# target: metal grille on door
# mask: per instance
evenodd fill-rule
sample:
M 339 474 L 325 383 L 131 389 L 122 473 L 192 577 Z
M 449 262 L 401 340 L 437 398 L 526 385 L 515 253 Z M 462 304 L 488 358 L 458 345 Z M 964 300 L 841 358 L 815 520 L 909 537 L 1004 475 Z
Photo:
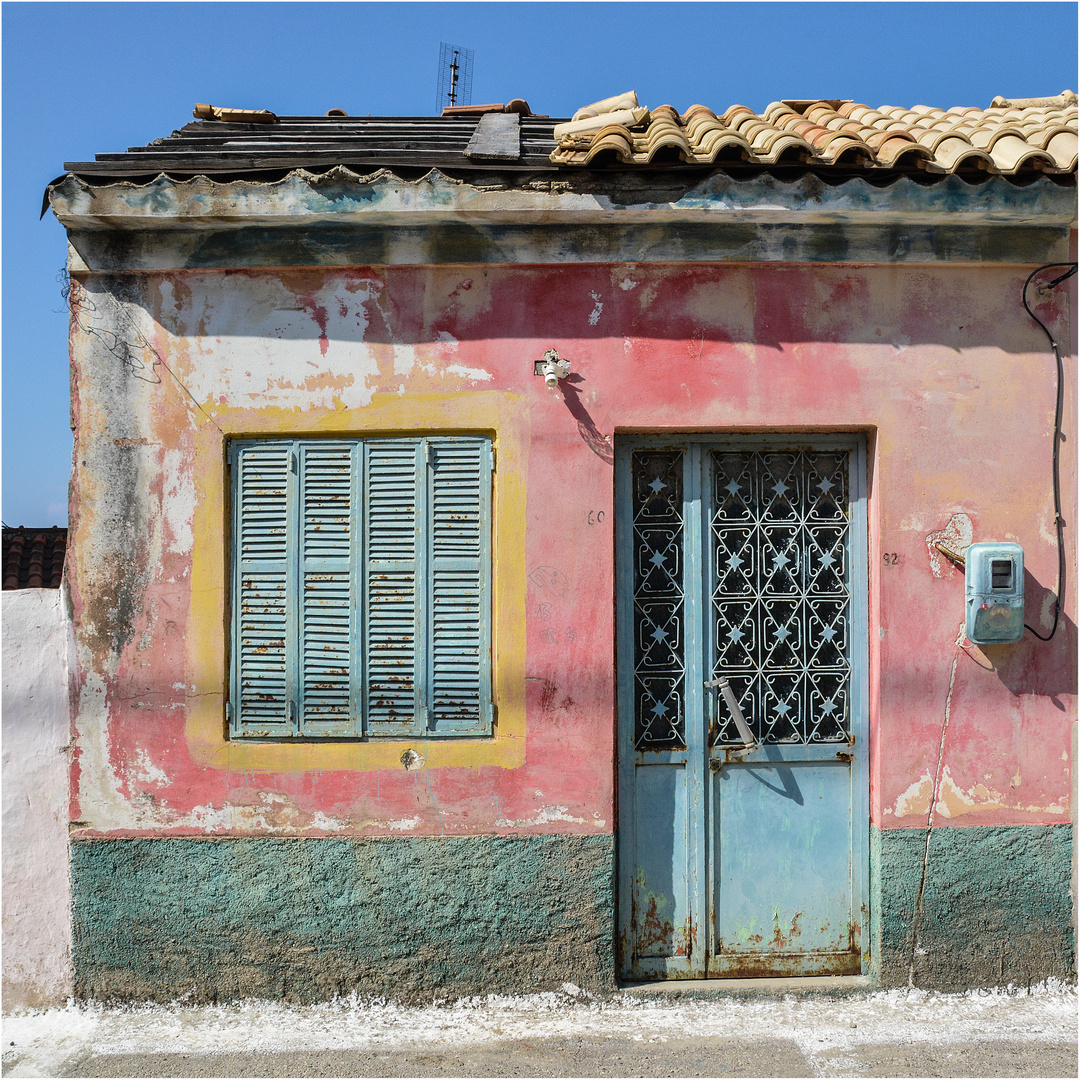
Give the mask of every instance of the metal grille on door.
M 711 453 L 714 510 L 710 523 L 714 584 L 711 600 L 715 627 L 712 677 L 728 677 L 755 739 L 762 743 L 846 741 L 848 734 L 848 624 L 847 545 L 848 533 L 847 454 L 820 452 L 773 452 Z M 719 718 L 712 742 L 741 742 L 729 715 Z

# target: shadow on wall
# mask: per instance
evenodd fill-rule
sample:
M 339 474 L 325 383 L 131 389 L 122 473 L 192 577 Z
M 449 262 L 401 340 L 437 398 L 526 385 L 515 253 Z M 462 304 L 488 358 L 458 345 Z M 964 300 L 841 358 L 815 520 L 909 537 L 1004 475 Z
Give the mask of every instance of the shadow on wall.
M 1015 695 L 1047 696 L 1058 710 L 1069 713 L 1071 706 L 1060 699 L 1076 695 L 1078 687 L 1077 656 L 1077 626 L 1063 611 L 1053 638 L 1049 641 L 1041 641 L 1026 629 L 1020 642 L 1004 645 L 981 645 L 979 649 L 1005 687 Z M 1056 595 L 1053 589 L 1045 588 L 1026 567 L 1024 574 L 1026 621 L 1045 637 L 1053 625 L 1045 626 L 1036 613 L 1053 610 Z
M 72 295 L 90 295 L 110 330 L 115 324 L 107 318 L 110 294 L 138 307 L 174 337 L 262 337 L 368 345 L 414 345 L 446 342 L 634 338 L 695 343 L 698 361 L 715 360 L 714 345 L 750 344 L 784 353 L 792 343 L 889 346 L 899 354 L 909 347 L 930 344 L 954 351 L 992 347 L 1012 354 L 1045 352 L 1045 338 L 1023 309 L 1021 296 L 1027 268 L 1008 265 L 976 268 L 959 275 L 954 267 L 788 265 L 686 266 L 619 264 L 582 264 L 571 266 L 479 266 L 229 270 L 225 276 L 198 271 L 146 272 L 141 289 L 120 275 L 96 274 Z M 1067 289 L 1034 291 L 1034 310 L 1060 341 L 1068 341 Z
M 614 460 L 613 448 L 609 439 L 601 433 L 581 400 L 581 392 L 577 385 L 585 381 L 582 376 L 573 373 L 560 381 L 559 388 L 567 407 L 577 424 L 579 434 L 590 450 L 608 464 L 613 466 Z

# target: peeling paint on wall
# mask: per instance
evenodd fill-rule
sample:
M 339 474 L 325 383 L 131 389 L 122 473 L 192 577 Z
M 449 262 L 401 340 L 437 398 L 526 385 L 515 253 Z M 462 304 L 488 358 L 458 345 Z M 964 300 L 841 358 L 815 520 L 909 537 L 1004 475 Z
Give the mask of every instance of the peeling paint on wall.
M 1035 477 L 1046 453 L 1044 433 L 1013 418 L 1046 412 L 1045 387 L 1023 377 L 1037 344 L 1022 321 L 1001 319 L 1017 286 L 1011 269 L 637 266 L 369 268 L 164 273 L 133 280 L 90 275 L 73 292 L 85 317 L 74 336 L 79 503 L 72 543 L 79 666 L 76 785 L 81 832 L 305 833 L 370 831 L 431 833 L 538 830 L 591 832 L 612 818 L 612 432 L 644 429 L 875 428 L 878 448 L 871 500 L 880 500 L 875 579 L 883 638 L 873 739 L 890 748 L 874 779 L 875 819 L 892 825 L 928 811 L 920 777 L 930 771 L 963 586 L 931 541 L 945 536 L 961 547 L 983 535 L 1022 535 L 1030 571 L 1045 587 L 1028 593 L 1043 610 L 1054 573 L 1055 549 L 1038 535 L 1049 504 Z M 457 748 L 452 769 L 439 746 L 425 748 L 431 795 L 401 786 L 400 746 L 373 773 L 353 771 L 380 748 L 236 747 L 222 739 L 222 686 L 207 675 L 224 664 L 227 515 L 223 452 L 225 434 L 401 431 L 446 424 L 495 433 L 498 483 L 520 483 L 521 509 L 499 550 L 525 568 L 546 566 L 568 584 L 562 596 L 532 584 L 519 603 L 526 622 L 505 627 L 522 649 L 524 674 L 555 691 L 527 698 L 528 723 L 510 738 L 503 709 L 498 741 Z M 952 823 L 1058 820 L 1068 804 L 1068 761 L 1058 763 L 1075 697 L 1075 677 L 1063 653 L 1025 642 L 1007 651 L 972 650 L 959 658 L 946 763 L 957 786 L 942 793 Z M 532 374 L 532 361 L 552 346 L 574 360 L 574 394 L 550 394 Z M 1008 744 L 1018 724 L 1045 732 L 1003 763 L 986 761 L 986 746 Z M 989 433 L 1005 426 L 1020 433 L 1014 454 L 1002 460 Z M 496 779 L 482 765 L 512 746 L 518 764 Z M 1049 297 L 1042 314 L 1062 320 L 1061 298 Z M 1006 398 L 991 392 L 1004 382 L 1018 389 Z M 1019 767 L 1024 787 L 1009 786 Z
M 952 515 L 944 528 L 930 533 L 926 536 L 926 544 L 932 573 L 939 578 L 943 577 L 947 571 L 952 571 L 956 568 L 942 553 L 937 545 L 940 544 L 961 558 L 965 555 L 972 542 L 973 526 L 970 517 L 964 513 L 957 513 Z

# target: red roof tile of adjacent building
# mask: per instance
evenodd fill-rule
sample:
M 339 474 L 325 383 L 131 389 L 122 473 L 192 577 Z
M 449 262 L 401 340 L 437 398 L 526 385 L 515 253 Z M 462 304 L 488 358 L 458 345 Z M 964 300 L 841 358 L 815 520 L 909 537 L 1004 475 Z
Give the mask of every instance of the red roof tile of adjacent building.
M 67 537 L 67 528 L 54 527 L 46 529 L 35 529 L 20 527 L 2 527 L 3 590 L 34 588 L 59 588 L 61 584 Z

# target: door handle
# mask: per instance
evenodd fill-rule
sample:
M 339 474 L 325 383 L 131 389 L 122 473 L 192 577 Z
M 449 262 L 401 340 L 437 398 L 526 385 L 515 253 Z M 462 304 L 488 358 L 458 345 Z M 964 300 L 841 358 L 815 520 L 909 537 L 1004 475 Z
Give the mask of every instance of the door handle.
M 756 748 L 756 741 L 746 722 L 743 714 L 736 698 L 730 687 L 728 679 L 724 677 L 720 677 L 703 683 L 707 688 L 719 688 L 745 747 L 750 750 Z

